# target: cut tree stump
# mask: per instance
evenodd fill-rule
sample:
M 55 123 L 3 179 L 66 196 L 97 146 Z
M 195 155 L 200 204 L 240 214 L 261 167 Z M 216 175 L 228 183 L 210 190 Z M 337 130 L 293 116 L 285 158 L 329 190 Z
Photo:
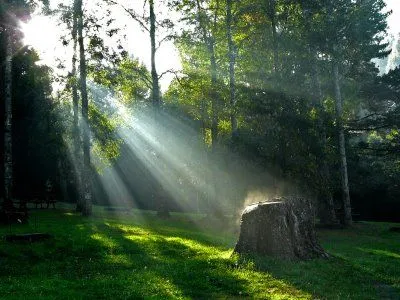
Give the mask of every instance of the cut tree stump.
M 244 210 L 241 217 L 240 234 L 239 239 L 235 247 L 234 252 L 241 254 L 250 254 L 265 255 L 288 259 L 308 259 L 322 257 L 328 257 L 327 253 L 324 251 L 317 241 L 314 224 L 314 216 L 310 202 L 301 197 L 283 197 L 281 198 L 276 198 L 271 201 L 258 203 L 250 205 Z

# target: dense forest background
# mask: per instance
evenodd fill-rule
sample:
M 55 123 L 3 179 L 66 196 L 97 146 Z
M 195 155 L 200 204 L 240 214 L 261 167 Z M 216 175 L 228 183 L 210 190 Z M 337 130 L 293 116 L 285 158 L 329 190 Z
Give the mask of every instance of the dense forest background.
M 366 220 L 400 221 L 399 157 L 400 37 L 387 35 L 387 11 L 384 0 L 350 0 L 332 1 L 268 0 L 246 1 L 225 0 L 143 1 L 140 12 L 123 1 L 91 1 L 90 5 L 79 0 L 62 3 L 54 10 L 47 1 L 6 1 L 0 1 L 0 100 L 1 136 L 13 136 L 2 144 L 0 154 L 5 167 L 1 169 L 3 208 L 8 200 L 44 197 L 46 180 L 52 180 L 58 199 L 78 204 L 84 214 L 90 214 L 90 204 L 122 205 L 167 212 L 179 210 L 221 213 L 239 211 L 246 203 L 286 194 L 302 194 L 315 202 L 319 219 L 326 223 L 342 222 L 349 224 L 353 215 Z M 24 44 L 19 22 L 27 22 L 34 10 L 57 19 L 64 31 L 59 41 L 72 55 L 55 66 L 42 65 L 35 49 Z M 149 69 L 132 53 L 127 52 L 117 9 L 141 27 L 150 39 L 151 64 Z M 179 52 L 182 69 L 157 72 L 157 49 L 164 41 L 172 41 Z M 167 88 L 160 89 L 160 80 L 167 75 L 174 76 Z M 11 111 L 2 103 L 12 103 Z M 12 126 L 6 126 L 11 113 Z M 11 93 L 6 93 L 11 81 Z M 11 70 L 8 65 L 11 52 Z

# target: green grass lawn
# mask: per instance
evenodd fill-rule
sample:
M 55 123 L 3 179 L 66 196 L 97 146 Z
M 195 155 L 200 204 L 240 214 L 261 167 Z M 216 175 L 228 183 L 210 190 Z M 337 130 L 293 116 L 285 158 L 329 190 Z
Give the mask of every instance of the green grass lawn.
M 209 222 L 196 215 L 174 214 L 169 220 L 160 220 L 150 213 L 135 212 L 128 215 L 114 215 L 97 208 L 96 216 L 86 219 L 65 210 L 42 210 L 32 211 L 29 224 L 0 227 L 0 236 L 11 233 L 45 232 L 54 235 L 54 239 L 35 243 L 10 243 L 0 240 L 0 298 L 5 299 L 65 298 L 70 299 L 82 298 L 115 299 L 144 298 L 221 298 L 225 299 L 240 298 L 285 299 L 400 299 L 400 234 L 387 230 L 394 224 L 382 223 L 358 223 L 350 230 L 319 230 L 320 242 L 332 258 L 301 262 L 290 262 L 268 258 L 240 259 L 231 255 L 236 238 L 233 226 L 225 226 L 230 222 Z

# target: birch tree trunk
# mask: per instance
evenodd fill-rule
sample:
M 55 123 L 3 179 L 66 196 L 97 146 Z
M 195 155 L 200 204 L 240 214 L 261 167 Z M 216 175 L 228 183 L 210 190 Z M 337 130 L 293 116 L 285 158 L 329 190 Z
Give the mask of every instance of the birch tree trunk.
M 85 56 L 85 51 L 83 39 L 83 15 L 82 0 L 77 0 L 78 32 L 79 53 L 80 57 L 80 89 L 82 101 L 82 118 L 83 152 L 83 166 L 84 170 L 82 175 L 85 180 L 83 186 L 84 194 L 83 209 L 82 213 L 84 216 L 88 216 L 92 214 L 92 200 L 91 183 L 90 148 L 89 123 L 88 114 L 88 100 L 86 78 L 87 80 L 87 70 Z
M 154 112 L 155 124 L 160 124 L 158 134 L 163 137 L 164 126 L 163 128 L 160 111 L 161 101 L 161 95 L 159 83 L 159 79 L 156 66 L 156 24 L 156 19 L 154 7 L 154 0 L 149 0 L 149 13 L 150 27 L 149 34 L 150 32 L 151 50 L 151 66 L 152 88 L 152 99 Z M 170 216 L 167 200 L 167 193 L 161 182 L 160 182 L 156 195 L 157 201 L 157 214 L 159 217 L 166 218 Z M 162 168 L 166 172 L 168 172 L 167 167 L 164 162 L 160 162 Z
M 273 63 L 275 76 L 278 76 L 278 50 L 277 39 L 276 18 L 276 0 L 268 0 L 268 13 L 271 23 L 272 38 L 274 39 L 272 41 L 273 45 Z
M 75 186 L 77 193 L 77 205 L 76 210 L 82 213 L 84 199 L 82 191 L 82 187 L 81 174 L 82 171 L 80 162 L 81 160 L 81 145 L 80 141 L 79 118 L 79 103 L 78 90 L 77 71 L 76 67 L 77 61 L 77 48 L 78 42 L 77 38 L 78 24 L 78 7 L 77 9 L 78 1 L 76 0 L 74 1 L 73 24 L 72 32 L 73 46 L 72 69 L 72 89 L 73 111 L 73 122 L 74 160 L 73 164 L 74 172 L 74 176 Z
M 210 23 L 201 5 L 199 0 L 196 0 L 198 22 L 203 39 L 208 51 L 210 66 L 211 91 L 210 92 L 212 116 L 211 133 L 212 151 L 214 155 L 216 155 L 218 142 L 218 127 L 219 105 L 219 96 L 217 90 L 218 79 L 215 49 L 215 41 L 211 31 L 210 33 Z M 215 163 L 213 163 L 211 168 L 212 188 L 211 196 L 208 196 L 208 216 L 217 215 L 219 210 L 217 206 L 218 194 L 218 190 L 217 183 L 219 179 L 216 175 L 217 172 Z M 214 17 L 214 26 L 216 26 L 217 14 L 217 9 L 216 7 Z M 218 0 L 216 4 L 218 7 Z
M 217 84 L 218 80 L 217 75 L 217 66 L 215 52 L 215 41 L 213 36 L 208 30 L 209 26 L 208 22 L 205 18 L 203 9 L 200 4 L 199 0 L 196 0 L 197 11 L 197 15 L 200 28 L 202 36 L 207 48 L 209 56 L 210 64 L 211 90 L 210 97 L 211 95 L 212 115 L 211 135 L 212 145 L 212 149 L 214 153 L 216 150 L 218 134 L 218 119 L 219 103 L 219 99 L 217 91 Z
M 338 134 L 339 142 L 340 162 L 341 184 L 343 204 L 344 216 L 343 223 L 347 226 L 351 226 L 352 224 L 351 206 L 350 199 L 348 178 L 347 163 L 345 144 L 345 139 L 342 119 L 343 115 L 342 100 L 339 75 L 338 62 L 334 59 L 333 66 L 334 79 L 335 97 L 336 115 L 336 119 Z
M 229 76 L 230 98 L 230 103 L 231 113 L 230 115 L 232 131 L 232 136 L 235 136 L 237 132 L 236 106 L 236 96 L 235 73 L 236 48 L 236 47 L 232 38 L 232 0 L 227 0 L 226 5 L 226 17 L 227 35 L 228 45 L 229 67 Z
M 211 129 L 212 147 L 214 153 L 216 151 L 218 140 L 217 142 L 218 136 L 218 119 L 219 101 L 217 91 L 216 92 L 217 86 L 217 67 L 214 46 L 214 41 L 211 41 L 209 46 L 210 50 L 210 58 L 211 82 L 212 88 L 211 92 L 212 104 L 212 124 Z
M 152 97 L 153 105 L 156 111 L 158 111 L 161 103 L 161 99 L 158 74 L 156 68 L 156 60 L 155 62 L 156 48 L 155 32 L 156 28 L 156 19 L 154 9 L 154 0 L 149 0 L 150 16 L 150 28 L 151 50 L 151 65 L 152 87 Z
M 11 210 L 14 208 L 12 200 L 13 176 L 13 168 L 12 145 L 12 58 L 13 54 L 12 47 L 12 30 L 10 26 L 6 26 L 6 48 L 5 71 L 4 77 L 5 87 L 5 112 L 4 135 L 4 197 L 3 210 Z

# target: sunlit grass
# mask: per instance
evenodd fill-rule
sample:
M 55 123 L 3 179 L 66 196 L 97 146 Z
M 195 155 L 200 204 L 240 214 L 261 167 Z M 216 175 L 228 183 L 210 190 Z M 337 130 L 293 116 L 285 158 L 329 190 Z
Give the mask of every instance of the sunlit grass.
M 0 288 L 3 298 L 105 298 L 120 299 L 149 297 L 166 298 L 217 298 L 306 299 L 318 298 L 323 299 L 396 299 L 400 294 L 399 242 L 397 234 L 388 232 L 389 225 L 363 223 L 350 230 L 319 232 L 322 243 L 333 257 L 328 260 L 318 260 L 303 262 L 288 262 L 267 258 L 239 258 L 231 253 L 236 237 L 231 227 L 215 229 L 205 222 L 203 227 L 193 223 L 185 214 L 174 214 L 170 220 L 157 219 L 152 212 L 143 213 L 139 219 L 140 211 L 135 211 L 117 218 L 95 206 L 96 215 L 92 218 L 85 219 L 71 212 L 57 211 L 37 211 L 32 213 L 30 224 L 0 228 L 0 234 L 37 231 L 52 233 L 55 239 L 33 244 L 14 244 L 0 241 Z

